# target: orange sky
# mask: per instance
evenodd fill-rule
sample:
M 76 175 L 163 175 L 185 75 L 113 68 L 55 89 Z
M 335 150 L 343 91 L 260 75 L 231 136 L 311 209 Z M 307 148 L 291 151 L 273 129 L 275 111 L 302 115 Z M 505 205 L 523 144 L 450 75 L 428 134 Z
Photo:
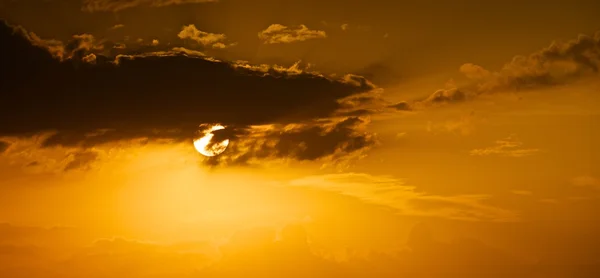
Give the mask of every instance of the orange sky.
M 204 0 L 106 0 L 24 1 L 0 0 L 1 73 L 0 94 L 0 277 L 329 277 L 598 277 L 600 266 L 600 176 L 598 143 L 600 138 L 600 22 L 597 1 L 526 1 L 518 5 L 504 1 L 420 1 Z M 199 154 L 192 143 L 201 127 L 219 123 L 227 128 L 215 131 L 213 141 L 230 140 L 226 151 L 212 158 Z

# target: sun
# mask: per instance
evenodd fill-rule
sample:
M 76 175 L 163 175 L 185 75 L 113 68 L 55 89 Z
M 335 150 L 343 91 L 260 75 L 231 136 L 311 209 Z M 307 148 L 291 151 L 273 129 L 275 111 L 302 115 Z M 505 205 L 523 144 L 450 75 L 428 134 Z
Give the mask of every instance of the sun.
M 213 131 L 225 129 L 225 127 L 221 125 L 217 124 L 210 127 L 200 132 L 201 137 L 194 139 L 193 143 L 196 150 L 201 154 L 208 157 L 213 157 L 219 155 L 225 151 L 229 144 L 229 138 L 219 142 L 212 142 L 213 135 Z

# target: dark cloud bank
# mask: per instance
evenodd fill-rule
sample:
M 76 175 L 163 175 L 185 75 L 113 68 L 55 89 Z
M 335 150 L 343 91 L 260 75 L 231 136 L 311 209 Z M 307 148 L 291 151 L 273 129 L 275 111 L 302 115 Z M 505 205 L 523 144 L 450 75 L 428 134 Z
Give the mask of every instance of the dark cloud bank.
M 0 35 L 2 39 L 0 63 L 2 68 L 0 87 L 0 136 L 23 136 L 45 131 L 58 131 L 43 144 L 86 147 L 117 140 L 136 138 L 190 140 L 200 123 L 220 123 L 232 127 L 225 132 L 227 136 L 246 136 L 255 132 L 249 126 L 272 125 L 277 127 L 261 135 L 277 142 L 263 145 L 261 157 L 279 157 L 291 155 L 299 159 L 316 159 L 342 151 L 354 151 L 372 145 L 372 137 L 356 131 L 363 121 L 360 117 L 334 118 L 342 108 L 349 112 L 358 107 L 348 107 L 346 100 L 354 98 L 369 99 L 374 86 L 362 77 L 350 75 L 335 79 L 312 73 L 251 66 L 220 61 L 180 51 L 168 51 L 111 57 L 101 56 L 102 46 L 95 43 L 93 35 L 74 35 L 72 41 L 65 43 L 42 39 L 20 27 L 14 27 L 2 21 L 0 25 Z M 237 153 L 237 162 L 247 161 L 243 154 Z M 243 150 L 239 148 L 231 148 L 230 152 Z M 253 148 L 262 146 L 256 141 Z M 289 129 L 291 123 L 298 125 Z M 325 139 L 321 145 L 319 138 Z

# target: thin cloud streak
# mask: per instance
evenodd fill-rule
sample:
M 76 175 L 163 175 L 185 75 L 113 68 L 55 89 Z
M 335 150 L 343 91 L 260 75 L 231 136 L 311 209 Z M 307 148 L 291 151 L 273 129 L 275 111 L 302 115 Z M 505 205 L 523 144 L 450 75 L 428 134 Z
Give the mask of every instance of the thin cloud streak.
M 219 2 L 219 0 L 83 0 L 82 7 L 82 11 L 89 12 L 118 12 L 123 10 L 132 8 L 140 6 L 159 7 L 163 7 L 172 5 L 193 4 L 204 3 Z
M 518 221 L 518 214 L 512 211 L 485 204 L 485 201 L 492 197 L 487 195 L 454 195 L 450 196 L 432 195 L 417 191 L 416 187 L 407 185 L 401 180 L 386 176 L 375 176 L 364 173 L 344 173 L 342 174 L 335 174 L 311 176 L 290 181 L 288 185 L 293 186 L 309 187 L 338 193 L 344 195 L 354 197 L 366 203 L 387 207 L 396 210 L 399 214 L 432 217 L 438 217 L 457 220 L 470 221 Z
M 474 156 L 492 156 L 519 157 L 524 157 L 533 155 L 542 151 L 534 148 L 522 148 L 523 143 L 514 135 L 510 135 L 510 136 L 504 139 L 496 141 L 494 146 L 478 149 L 471 150 L 470 154 Z

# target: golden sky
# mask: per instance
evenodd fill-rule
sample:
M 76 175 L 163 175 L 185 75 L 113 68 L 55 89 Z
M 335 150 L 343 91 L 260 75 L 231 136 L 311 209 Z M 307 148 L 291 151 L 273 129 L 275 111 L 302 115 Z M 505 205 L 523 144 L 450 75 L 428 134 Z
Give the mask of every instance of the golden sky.
M 598 1 L 511 1 L 171 0 L 0 0 L 1 71 L 0 94 L 0 278 L 240 277 L 600 277 L 600 109 L 600 22 Z M 192 144 L 207 128 L 218 124 L 226 128 L 213 131 L 212 143 L 228 140 L 227 149 L 201 155 Z

